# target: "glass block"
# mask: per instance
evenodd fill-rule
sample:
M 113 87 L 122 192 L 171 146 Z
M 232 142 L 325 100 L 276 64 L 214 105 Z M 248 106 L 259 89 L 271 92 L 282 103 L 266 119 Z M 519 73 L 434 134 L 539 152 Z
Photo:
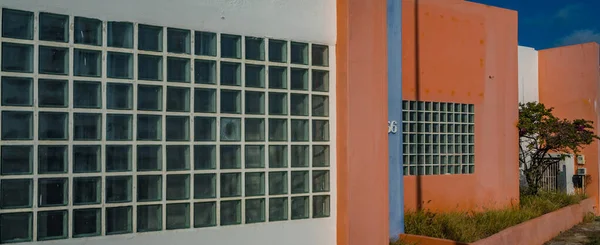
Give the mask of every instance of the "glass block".
M 245 148 L 245 168 L 249 169 L 254 168 L 264 168 L 265 157 L 264 150 L 264 146 L 260 145 L 246 145 Z
M 294 194 L 303 193 L 307 193 L 310 191 L 309 186 L 309 172 L 307 171 L 292 171 L 291 174 L 291 193 Z
M 305 91 L 308 90 L 308 69 L 291 68 L 291 78 L 290 89 L 295 90 L 301 90 Z
M 329 97 L 327 96 L 323 96 L 313 95 L 312 98 L 312 116 L 321 116 L 325 117 L 329 116 Z
M 163 79 L 163 68 L 162 57 L 158 56 L 138 54 L 138 79 L 141 80 L 159 81 Z
M 265 132 L 264 119 L 254 118 L 246 118 L 245 121 L 245 141 L 264 141 L 265 139 Z
M 64 173 L 68 172 L 67 171 L 67 164 L 68 160 L 67 151 L 67 146 L 54 146 L 40 145 L 38 148 L 38 174 Z
M 38 205 L 41 207 L 60 206 L 67 205 L 68 201 L 68 178 L 55 178 L 51 179 L 38 179 Z
M 74 102 L 73 106 L 76 108 L 100 108 L 102 103 L 101 100 L 101 86 L 100 82 L 94 82 L 74 81 L 73 85 L 73 89 L 74 95 L 73 93 Z
M 40 241 L 50 240 L 63 239 L 67 238 L 68 234 L 68 228 L 67 210 L 59 210 L 55 211 L 46 211 L 38 212 L 37 223 L 37 240 Z
M 73 205 L 80 205 L 97 204 L 101 202 L 101 190 L 102 186 L 101 181 L 101 177 L 80 177 L 76 178 L 73 178 Z
M 237 200 L 232 200 L 234 201 L 221 201 L 220 206 L 220 218 L 221 224 L 222 226 L 231 225 L 241 224 L 241 201 Z
M 138 85 L 138 94 L 137 109 L 140 110 L 154 111 L 158 111 L 162 110 L 162 86 Z
M 190 60 L 183 58 L 167 57 L 167 82 L 183 82 L 187 83 L 190 82 Z
M 2 106 L 33 106 L 33 80 L 30 78 L 12 77 L 8 77 L 4 76 L 2 79 L 1 89 L 2 91 L 2 98 L 1 102 Z
M 308 65 L 308 44 L 305 43 L 291 42 L 291 63 L 293 64 L 297 64 Z
M 44 46 L 39 46 L 39 60 L 38 73 L 42 74 L 46 74 L 67 75 L 69 72 L 69 48 L 63 48 Z
M 195 34 L 195 54 L 197 55 L 212 56 L 216 56 L 217 45 L 216 43 L 217 37 L 216 39 L 216 34 L 211 32 L 202 32 L 196 31 Z
M 240 86 L 241 84 L 241 78 L 240 74 L 241 72 L 241 68 L 239 63 L 223 62 L 221 62 L 221 66 L 220 83 L 221 85 L 236 86 Z
M 265 93 L 261 92 L 245 91 L 245 113 L 248 114 L 264 114 L 265 110 L 264 94 Z
M 290 97 L 290 114 L 296 116 L 308 116 L 309 111 L 308 108 L 308 95 L 302 94 L 291 94 Z
M 190 217 L 189 203 L 179 203 L 175 204 L 167 204 L 166 209 L 166 229 L 168 230 L 181 229 L 185 229 L 190 227 Z
M 140 24 L 138 27 L 138 49 L 140 50 L 151 51 L 162 52 L 163 48 L 163 28 L 156 26 L 144 25 Z
M 73 135 L 74 140 L 100 140 L 102 131 L 101 129 L 102 125 L 101 120 L 101 114 L 85 113 L 74 113 L 73 117 L 74 123 L 73 129 L 74 137 Z M 42 119 L 40 112 L 40 120 Z M 40 129 L 40 134 L 42 131 Z M 55 126 L 59 124 L 57 123 Z
M 239 169 L 241 164 L 241 150 L 240 146 L 234 145 L 221 145 L 220 150 L 220 169 Z
M 102 46 L 102 21 L 95 19 L 80 17 L 75 17 L 74 20 L 74 42 L 77 44 L 85 44 L 89 45 Z
M 237 35 L 235 35 L 221 34 L 221 57 L 226 58 L 237 58 L 237 59 L 241 58 L 241 37 Z
M 241 174 L 239 173 L 221 173 L 220 178 L 220 197 L 224 198 L 225 197 L 237 197 L 241 196 Z
M 0 214 L 0 243 L 9 243 L 28 242 L 32 241 L 33 233 L 33 220 L 31 212 L 23 212 L 19 213 L 8 213 Z
M 274 40 L 270 39 L 269 42 L 269 61 L 274 62 L 278 62 L 283 63 L 287 62 L 287 41 L 281 40 Z
M 65 42 L 69 42 L 69 16 L 65 15 L 61 15 L 49 13 L 45 13 L 41 12 L 39 16 L 40 28 L 39 35 L 39 39 L 44 41 Z
M 139 202 L 162 201 L 162 175 L 137 175 L 137 201 Z
M 245 205 L 246 223 L 255 223 L 264 222 L 265 220 L 265 199 L 248 199 L 245 201 Z
M 0 199 L 0 208 L 4 209 L 21 208 L 28 208 L 32 206 L 33 202 L 33 183 L 32 179 L 2 179 L 0 182 L 0 189 L 2 199 Z
M 329 73 L 328 71 L 318 70 L 312 70 L 312 90 L 315 91 L 324 92 L 328 92 L 329 90 Z
M 201 202 L 194 204 L 194 227 L 196 228 L 205 227 L 216 226 L 216 202 Z
M 277 93 L 271 92 L 267 95 L 269 95 L 269 114 L 274 115 L 287 115 L 288 111 L 287 94 L 285 93 Z
M 31 174 L 33 171 L 33 146 L 22 146 L 18 145 L 12 146 L 6 145 L 1 147 L 0 174 L 3 175 L 10 175 Z
M 245 71 L 245 86 L 248 87 L 264 88 L 265 86 L 265 67 L 261 65 L 246 64 Z
M 42 79 L 38 79 L 38 107 L 68 107 L 68 86 L 66 80 L 58 80 Z M 2 97 L 5 98 L 5 96 Z
M 194 148 L 194 169 L 197 170 L 202 170 L 215 169 L 216 167 L 216 147 L 213 145 L 195 145 Z
M 286 194 L 288 193 L 288 189 L 287 172 L 269 172 L 269 195 L 277 195 Z
M 313 141 L 329 141 L 330 136 L 329 133 L 329 121 L 323 120 L 313 120 L 312 123 L 312 137 Z
M 131 84 L 117 83 L 107 83 L 107 93 L 106 97 L 107 103 L 107 109 L 122 110 L 131 110 L 133 107 L 133 88 Z
M 182 174 L 178 175 L 167 175 L 166 190 L 166 200 L 184 200 L 189 199 L 190 195 L 189 191 L 190 187 L 190 176 L 186 174 Z
M 315 66 L 329 66 L 329 53 L 328 46 L 324 45 L 319 45 L 313 44 L 312 47 L 312 65 Z
M 216 198 L 216 174 L 211 173 L 209 174 L 194 174 L 194 199 L 201 199 Z
M 132 232 L 132 206 L 126 206 L 124 207 L 120 207 L 106 208 L 106 218 L 105 216 L 106 221 L 105 226 L 107 236 L 108 235 L 112 235 L 128 233 Z
M 291 216 L 292 220 L 301 219 L 305 219 L 309 217 L 309 210 L 310 206 L 309 205 L 309 197 L 307 196 L 301 196 L 299 197 L 292 197 L 291 200 Z
M 320 170 L 316 171 L 312 171 L 312 179 L 313 187 L 312 192 L 328 192 L 330 189 L 330 182 L 329 171 L 325 170 Z
M 216 90 L 214 89 L 195 88 L 194 93 L 194 112 L 201 113 L 215 113 L 216 111 Z
M 133 48 L 133 24 L 129 22 L 121 22 L 109 21 L 107 24 L 107 44 L 109 47 L 126 48 Z
M 162 170 L 162 147 L 159 145 L 137 145 L 137 172 L 150 171 L 158 171 Z M 138 183 L 138 189 L 140 186 Z M 140 181 L 140 179 L 137 180 Z M 160 188 L 160 183 L 159 186 Z
M 287 67 L 283 67 L 271 66 L 269 68 L 269 88 L 278 89 L 286 89 L 287 87 Z
M 190 166 L 189 161 L 190 161 L 189 146 L 185 145 L 166 145 L 166 151 L 167 155 L 166 164 L 167 171 L 189 170 Z
M 220 124 L 221 128 L 220 131 L 220 135 L 221 141 L 240 141 L 241 139 L 241 119 L 239 118 L 221 118 L 221 122 Z
M 307 120 L 298 120 L 292 119 L 291 122 L 291 138 L 292 142 L 307 141 L 309 140 L 309 121 Z
M 100 150 L 100 146 L 73 145 L 73 173 L 83 173 L 100 172 L 100 157 L 101 159 Z
M 143 140 L 158 141 L 162 139 L 162 115 L 137 115 L 137 140 Z
M 2 45 L 2 59 L 1 70 L 7 72 L 14 72 L 33 73 L 33 45 L 29 45 L 12 43 L 8 43 L 4 42 Z
M 325 145 L 317 145 L 313 146 L 313 167 L 326 167 L 330 166 L 330 153 L 329 146 Z
M 106 114 L 106 140 L 110 141 L 114 141 L 131 140 L 132 138 L 132 115 L 122 114 Z
M 270 198 L 269 201 L 269 221 L 280 221 L 287 220 L 288 218 L 288 200 L 287 196 L 282 198 Z
M 178 112 L 190 112 L 190 88 L 167 86 L 167 111 Z
M 309 165 L 309 146 L 303 145 L 292 145 L 291 148 L 291 166 L 294 167 L 308 167 Z
M 253 37 L 245 37 L 245 47 L 246 59 L 251 60 L 256 60 L 263 61 L 265 58 L 265 53 L 264 40 L 263 38 Z
M 189 30 L 178 29 L 174 28 L 167 28 L 167 51 L 173 53 L 181 53 L 190 54 L 190 35 L 191 35 Z
M 74 238 L 82 237 L 97 236 L 101 235 L 101 209 L 78 209 L 73 211 L 73 222 L 72 226 Z
M 246 173 L 245 176 L 245 196 L 261 196 L 265 194 L 265 173 L 263 172 L 254 172 L 250 173 Z
M 195 83 L 200 84 L 216 84 L 216 63 L 215 61 L 207 60 L 195 60 L 195 61 L 194 73 Z
M 34 20 L 34 16 L 33 12 L 22 11 L 4 8 L 2 11 L 2 37 L 9 38 L 33 40 Z
M 194 141 L 215 141 L 216 139 L 216 118 L 212 117 L 195 117 L 194 120 Z
M 220 112 L 223 113 L 237 114 L 241 113 L 241 92 L 237 90 L 221 90 L 221 99 L 221 108 Z
M 189 141 L 189 117 L 185 116 L 166 116 L 166 141 Z
M 287 119 L 269 119 L 269 140 L 272 141 L 287 141 Z
M 105 198 L 106 196 L 106 203 L 115 203 L 132 202 L 132 176 L 106 176 L 106 185 L 105 189 L 106 193 Z
M 131 152 L 132 150 L 130 145 L 106 145 L 105 167 L 107 172 L 116 172 L 131 171 L 132 167 L 131 168 L 132 162 L 132 157 Z
M 137 206 L 137 232 L 159 231 L 162 230 L 162 205 L 146 205 L 142 206 Z
M 313 218 L 329 217 L 330 215 L 330 196 L 326 195 L 328 196 L 313 196 Z
M 107 52 L 107 77 L 111 78 L 128 79 L 133 79 L 133 54 L 129 53 Z

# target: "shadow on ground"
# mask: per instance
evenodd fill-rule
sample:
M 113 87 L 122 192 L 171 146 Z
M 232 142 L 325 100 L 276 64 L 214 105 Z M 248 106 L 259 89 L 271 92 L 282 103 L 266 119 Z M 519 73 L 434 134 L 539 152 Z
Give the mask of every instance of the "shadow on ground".
M 600 245 L 600 217 L 596 217 L 594 221 L 580 224 L 576 226 L 569 230 L 562 233 L 561 234 L 545 244 L 546 245 Z

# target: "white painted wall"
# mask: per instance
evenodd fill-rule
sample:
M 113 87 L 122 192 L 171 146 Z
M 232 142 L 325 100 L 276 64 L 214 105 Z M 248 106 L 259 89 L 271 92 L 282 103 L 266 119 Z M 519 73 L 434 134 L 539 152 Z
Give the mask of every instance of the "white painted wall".
M 518 59 L 519 93 L 519 102 L 522 103 L 537 101 L 539 100 L 539 90 L 538 67 L 538 53 L 535 49 L 522 46 L 518 46 Z
M 336 0 L 169 0 L 53 0 L 49 1 L 37 0 L 0 0 L 0 7 L 12 8 L 30 11 L 41 11 L 97 18 L 102 20 L 125 21 L 188 29 L 292 40 L 330 45 L 329 53 L 330 61 L 330 88 L 335 88 L 335 53 L 336 31 Z M 204 245 L 273 245 L 277 244 L 296 245 L 331 245 L 336 244 L 336 207 L 337 201 L 335 149 L 337 145 L 332 140 L 331 145 L 332 165 L 330 175 L 331 197 L 331 217 L 326 218 L 207 228 L 131 234 L 123 235 L 39 242 L 31 244 L 57 244 L 72 245 L 76 244 L 97 245 L 109 244 L 114 245 L 187 245 L 191 244 Z M 335 110 L 330 110 L 331 139 L 335 139 Z M 335 108 L 335 92 L 331 92 L 331 108 Z

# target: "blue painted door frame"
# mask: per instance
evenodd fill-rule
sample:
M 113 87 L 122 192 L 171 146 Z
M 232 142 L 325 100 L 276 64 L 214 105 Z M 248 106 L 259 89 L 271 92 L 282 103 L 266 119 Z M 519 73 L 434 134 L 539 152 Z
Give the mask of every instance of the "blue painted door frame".
M 402 0 L 387 0 L 387 37 L 388 59 L 388 126 L 389 168 L 389 231 L 391 239 L 398 239 L 399 234 L 404 233 L 404 192 L 402 148 L 402 132 L 401 128 L 402 122 L 402 69 L 401 18 L 401 10 Z

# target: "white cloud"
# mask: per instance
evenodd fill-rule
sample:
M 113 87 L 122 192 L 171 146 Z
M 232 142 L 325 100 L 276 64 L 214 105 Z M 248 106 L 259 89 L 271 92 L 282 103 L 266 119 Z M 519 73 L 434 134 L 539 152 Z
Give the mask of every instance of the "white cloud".
M 600 43 L 600 32 L 597 32 L 593 30 L 588 29 L 584 29 L 582 30 L 577 30 L 570 34 L 558 40 L 558 44 L 563 46 L 570 45 L 585 43 L 590 42 L 596 42 Z
M 562 8 L 555 14 L 555 18 L 562 19 L 569 19 L 569 18 L 577 15 L 580 11 L 584 9 L 582 4 L 571 4 Z

